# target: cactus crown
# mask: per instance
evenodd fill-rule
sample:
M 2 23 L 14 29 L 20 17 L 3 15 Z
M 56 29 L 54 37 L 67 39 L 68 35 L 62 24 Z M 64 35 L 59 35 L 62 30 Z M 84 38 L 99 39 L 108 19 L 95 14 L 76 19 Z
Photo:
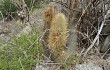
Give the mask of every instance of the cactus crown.
M 53 6 L 48 6 L 45 11 L 44 14 L 44 19 L 45 25 L 52 25 L 51 24 L 52 19 L 55 15 L 55 10 Z M 47 27 L 48 27 L 49 26 L 47 26 Z

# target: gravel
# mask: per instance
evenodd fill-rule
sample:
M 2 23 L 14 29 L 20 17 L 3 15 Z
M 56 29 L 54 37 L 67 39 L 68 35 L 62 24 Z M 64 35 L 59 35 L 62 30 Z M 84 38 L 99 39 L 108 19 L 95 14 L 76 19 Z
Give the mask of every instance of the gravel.
M 104 70 L 102 68 L 94 64 L 90 63 L 83 63 L 85 64 L 80 64 L 76 65 L 76 70 Z

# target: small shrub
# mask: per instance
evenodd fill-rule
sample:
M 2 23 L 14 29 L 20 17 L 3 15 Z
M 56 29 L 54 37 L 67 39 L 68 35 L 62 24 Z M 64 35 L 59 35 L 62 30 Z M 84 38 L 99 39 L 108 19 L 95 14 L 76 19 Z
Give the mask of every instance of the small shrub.
M 11 16 L 9 17 L 14 16 L 15 16 L 16 13 L 15 12 L 17 11 L 17 7 L 9 0 L 3 0 L 3 2 L 1 2 L 0 9 L 0 10 L 4 17 L 6 17 Z M 2 16 L 1 14 L 0 17 Z
M 16 6 L 12 0 L 3 0 L 3 1 L 2 0 L 0 5 L 0 11 L 2 12 L 0 13 L 0 17 L 2 17 L 3 16 L 3 19 L 4 17 L 7 17 L 7 19 L 12 19 L 12 17 L 14 17 L 17 16 L 17 10 L 18 10 L 18 7 Z M 33 4 L 33 8 L 39 8 L 40 7 L 40 2 L 41 0 L 35 0 L 35 2 L 34 3 L 32 3 L 32 0 L 24 0 L 27 6 L 30 9 L 32 7 Z M 16 2 L 16 1 L 15 1 Z M 2 14 L 1 14 L 2 13 Z
M 33 3 L 33 7 L 35 8 L 39 8 L 40 6 L 40 1 L 42 0 L 36 0 L 34 1 L 36 2 L 32 3 L 32 0 L 24 0 L 28 7 L 31 8 Z
M 39 48 L 40 42 L 37 43 L 39 44 L 37 47 L 36 42 L 37 37 L 35 33 L 30 33 L 32 34 L 21 34 L 18 38 L 18 36 L 13 39 L 10 44 L 0 44 L 4 46 L 2 47 L 4 48 L 0 49 L 0 70 L 22 70 L 22 69 L 26 70 L 30 70 L 31 67 L 36 65 L 37 61 L 36 59 L 38 58 L 36 57 L 39 53 L 39 57 L 38 60 L 41 56 L 42 52 L 43 51 Z

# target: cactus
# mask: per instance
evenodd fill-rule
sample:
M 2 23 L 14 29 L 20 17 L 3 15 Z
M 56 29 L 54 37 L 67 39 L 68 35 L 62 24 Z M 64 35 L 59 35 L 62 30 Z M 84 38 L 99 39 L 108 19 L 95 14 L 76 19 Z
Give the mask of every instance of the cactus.
M 45 11 L 44 14 L 44 31 L 46 27 L 47 28 L 49 29 L 51 24 L 52 19 L 55 15 L 56 12 L 53 6 L 48 6 Z
M 43 48 L 46 56 L 49 57 L 51 54 L 51 60 L 55 61 L 56 62 L 61 62 L 65 60 L 63 58 L 67 56 L 67 51 L 65 49 L 67 39 L 68 35 L 67 36 L 68 32 L 67 27 L 68 26 L 67 19 L 65 15 L 61 13 L 59 13 L 55 10 L 53 6 L 48 6 L 45 11 L 44 14 L 44 22 L 43 31 L 44 33 L 47 28 L 49 30 L 44 34 L 43 41 L 44 39 L 43 44 Z
M 60 62 L 58 61 L 62 62 L 63 59 L 61 57 L 65 56 L 67 54 L 65 50 L 66 43 L 68 35 L 67 36 L 68 32 L 67 27 L 68 26 L 67 19 L 64 14 L 60 13 L 57 13 L 53 19 L 52 20 L 52 24 L 51 22 L 50 28 L 48 42 L 48 47 L 52 52 L 51 51 L 52 55 L 52 56 L 51 60 L 52 59 L 56 62 Z
M 43 31 L 47 30 L 45 29 L 50 29 L 51 22 L 53 17 L 54 17 L 55 13 L 55 8 L 54 10 L 53 6 L 48 6 L 45 11 L 44 14 L 44 22 Z M 44 37 L 44 41 L 47 42 L 46 40 L 48 39 L 45 39 L 49 37 L 48 36 L 49 31 L 47 31 Z
M 55 15 L 56 12 L 53 6 L 49 6 L 45 9 L 44 14 L 44 24 L 42 29 L 43 33 L 44 31 L 45 33 L 43 37 L 43 43 L 42 41 L 44 51 L 46 56 L 48 57 L 49 55 L 48 46 L 47 48 L 48 40 L 49 31 L 52 19 Z

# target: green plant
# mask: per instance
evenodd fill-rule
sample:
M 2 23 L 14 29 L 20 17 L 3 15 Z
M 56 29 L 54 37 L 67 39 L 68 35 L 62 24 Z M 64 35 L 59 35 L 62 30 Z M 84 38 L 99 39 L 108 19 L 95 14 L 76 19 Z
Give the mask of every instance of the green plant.
M 0 2 L 0 10 L 1 14 L 0 12 L 0 17 L 5 18 L 3 17 L 7 17 L 7 19 L 9 19 L 13 17 L 17 16 L 18 7 L 16 6 L 12 0 L 4 0 Z M 35 0 L 25 0 L 24 0 L 26 4 L 29 9 L 32 8 L 39 8 L 40 6 L 40 1 L 42 0 L 36 0 L 34 1 L 36 2 L 31 2 Z M 16 1 L 15 0 L 15 2 L 16 2 Z
M 1 43 L 0 45 L 4 46 L 2 47 L 4 48 L 0 49 L 0 70 L 24 70 L 22 69 L 26 70 L 30 70 L 31 67 L 37 65 L 35 64 L 39 62 L 37 60 L 36 61 L 37 57 L 35 57 L 39 55 L 39 58 L 38 59 L 42 57 L 42 55 L 41 57 L 42 52 L 41 48 L 38 46 L 40 46 L 40 42 L 37 41 L 39 45 L 37 45 L 36 44 L 36 40 L 38 35 L 34 34 L 36 33 L 33 33 L 29 34 L 21 34 L 20 36 L 16 36 L 9 44 L 5 44 L 5 45 Z
M 2 14 L 0 14 L 0 16 L 5 16 L 3 17 L 11 16 L 15 16 L 16 13 L 15 12 L 17 11 L 17 7 L 9 0 L 3 0 L 2 2 L 1 0 L 0 10 Z
M 35 8 L 39 8 L 40 6 L 40 1 L 42 0 L 24 0 L 28 7 L 31 8 L 33 6 Z M 33 3 L 33 1 L 34 1 L 34 2 Z

